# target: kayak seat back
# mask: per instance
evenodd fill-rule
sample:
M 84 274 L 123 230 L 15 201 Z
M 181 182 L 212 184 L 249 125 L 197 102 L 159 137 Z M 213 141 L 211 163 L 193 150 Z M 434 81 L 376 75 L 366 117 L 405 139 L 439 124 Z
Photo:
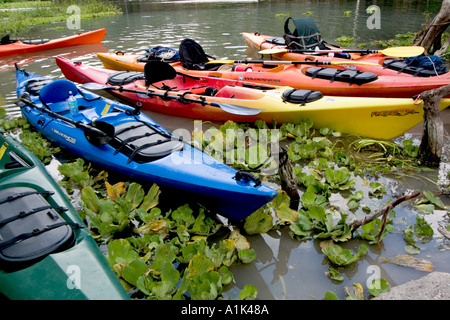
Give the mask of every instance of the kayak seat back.
M 52 205 L 46 200 L 53 192 L 37 190 L 29 187 L 19 186 L 0 190 L 0 269 L 10 272 L 19 270 L 27 267 L 41 260 L 50 254 L 63 251 L 74 246 L 76 240 L 74 232 L 67 222 L 63 220 L 59 213 L 68 209 L 57 207 Z
M 350 84 L 355 84 L 359 85 L 373 81 L 378 78 L 377 74 L 369 72 L 364 72 L 357 70 L 350 70 L 330 68 L 320 67 L 312 67 L 307 69 L 305 74 L 310 77 L 314 79 L 315 78 L 326 79 L 332 82 L 336 81 L 349 83 Z
M 144 122 L 138 121 L 132 121 L 118 125 L 114 127 L 114 139 L 110 140 L 110 145 L 116 149 L 114 154 L 121 153 L 125 154 L 128 158 L 128 164 L 132 161 L 143 163 L 151 162 L 169 155 L 184 148 L 184 143 L 173 138 L 171 134 L 164 131 L 155 126 L 150 125 Z M 99 127 L 99 121 L 96 121 L 96 127 Z
M 192 70 L 216 70 L 221 66 L 216 66 L 213 64 L 206 64 L 209 62 L 209 58 L 216 59 L 208 55 L 207 55 L 199 43 L 191 39 L 188 38 L 181 41 L 179 48 L 179 59 L 185 69 Z
M 319 91 L 310 90 L 294 89 L 289 89 L 285 91 L 284 91 L 282 95 L 282 98 L 284 102 L 294 103 L 295 104 L 299 104 L 303 106 L 307 103 L 313 102 L 322 98 L 323 94 Z
M 39 97 L 42 103 L 48 108 L 52 111 L 58 113 L 64 112 L 69 110 L 69 105 L 67 101 L 71 94 L 75 96 L 78 92 L 77 86 L 72 82 L 68 80 L 64 80 L 56 80 L 49 83 L 42 87 L 42 88 L 39 92 Z

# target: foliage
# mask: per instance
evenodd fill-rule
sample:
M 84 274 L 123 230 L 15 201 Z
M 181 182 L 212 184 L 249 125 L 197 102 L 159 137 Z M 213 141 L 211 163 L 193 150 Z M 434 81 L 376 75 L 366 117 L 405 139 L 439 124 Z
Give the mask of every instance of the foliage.
M 366 255 L 368 251 L 368 247 L 364 245 L 360 245 L 356 254 L 353 254 L 351 250 L 347 249 L 344 249 L 340 246 L 336 244 L 332 244 L 322 248 L 322 252 L 326 255 L 333 264 L 340 267 L 347 266 L 359 260 L 362 256 Z
M 339 46 L 344 47 L 350 47 L 354 46 L 354 38 L 352 37 L 346 36 L 342 36 L 340 37 L 335 39 Z M 347 14 L 346 16 L 348 16 Z
M 262 234 L 286 227 L 292 237 L 299 240 L 319 239 L 326 243 L 321 250 L 331 262 L 328 277 L 335 281 L 343 281 L 339 269 L 356 262 L 367 253 L 367 246 L 361 244 L 355 253 L 338 245 L 355 237 L 349 227 L 350 215 L 361 215 L 383 206 L 388 189 L 382 180 L 363 180 L 362 188 L 355 191 L 357 177 L 377 172 L 386 173 L 415 169 L 416 146 L 406 139 L 402 144 L 386 141 L 358 138 L 350 144 L 344 143 L 340 134 L 328 128 L 316 130 L 313 121 L 306 119 L 297 125 L 286 123 L 280 126 L 278 131 L 271 131 L 266 123 L 259 121 L 253 124 L 239 124 L 229 121 L 218 128 L 213 127 L 207 132 L 193 132 L 193 139 L 208 152 L 222 161 L 233 159 L 232 167 L 249 169 L 263 163 L 263 169 L 277 168 L 276 155 L 271 154 L 272 143 L 285 142 L 289 158 L 293 163 L 301 198 L 299 210 L 291 209 L 289 196 L 281 190 L 275 199 L 242 221 L 243 235 L 235 225 L 226 237 L 216 237 L 224 227 L 208 216 L 203 208 L 194 208 L 187 204 L 163 211 L 159 205 L 160 190 L 157 185 L 146 187 L 134 182 L 108 183 L 108 172 L 99 172 L 80 159 L 62 164 L 58 169 L 64 177 L 60 183 L 72 195 L 79 189 L 83 209 L 80 214 L 99 243 L 105 243 L 108 249 L 108 260 L 124 286 L 137 299 L 222 299 L 227 286 L 235 281 L 229 268 L 235 263 L 253 263 L 257 254 L 244 235 Z M 424 198 L 415 202 L 415 207 L 422 213 L 414 225 L 403 230 L 404 237 L 411 247 L 417 246 L 417 241 L 425 241 L 431 235 L 422 215 L 444 206 L 437 196 L 424 191 Z M 375 245 L 381 224 L 379 218 L 355 230 L 356 237 Z M 257 287 L 246 285 L 239 295 L 239 299 L 256 299 Z M 362 298 L 359 286 L 346 289 L 347 299 Z M 381 240 L 393 230 L 392 222 L 396 214 L 391 210 Z M 332 205 L 330 199 L 340 194 L 346 208 Z M 374 296 L 378 288 L 386 288 L 383 282 L 368 289 Z M 246 152 L 239 152 L 237 141 L 243 138 L 245 142 L 239 146 L 246 148 Z M 338 298 L 331 292 L 327 292 L 326 299 Z M 30 136 L 32 142 L 40 137 Z M 274 171 L 271 178 L 277 178 Z M 257 149 L 256 158 L 252 153 Z
M 63 1 L 26 1 L 2 4 L 0 8 L 7 9 L 15 8 L 14 9 L 26 8 L 29 10 L 9 10 L 2 12 L 3 19 L 0 20 L 0 34 L 11 33 L 13 36 L 32 28 L 37 25 L 66 21 L 72 15 L 66 12 L 69 5 L 77 5 L 81 10 L 81 19 L 85 19 L 99 16 L 120 14 L 121 12 L 117 6 L 110 2 L 98 0 L 85 0 L 79 1 L 65 0 Z

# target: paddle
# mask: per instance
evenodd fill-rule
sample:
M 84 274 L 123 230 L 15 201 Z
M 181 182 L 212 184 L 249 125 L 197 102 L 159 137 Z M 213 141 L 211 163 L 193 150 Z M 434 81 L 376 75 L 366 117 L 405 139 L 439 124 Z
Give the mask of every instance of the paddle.
M 273 54 L 293 52 L 296 53 L 332 53 L 367 53 L 365 54 L 374 53 L 381 53 L 387 56 L 396 57 L 406 57 L 419 56 L 424 52 L 424 48 L 420 46 L 403 46 L 401 47 L 393 47 L 381 50 L 349 50 L 345 49 L 329 50 L 319 50 L 297 49 L 277 49 L 275 48 L 271 49 L 267 49 L 257 52 L 260 54 Z
M 232 64 L 236 63 L 241 64 L 248 64 L 252 63 L 265 64 L 276 64 L 274 65 L 283 64 L 298 64 L 319 65 L 343 65 L 354 64 L 367 65 L 380 66 L 379 64 L 367 62 L 349 61 L 340 62 L 330 61 L 285 61 L 263 60 L 214 60 L 206 63 L 217 64 Z
M 231 104 L 227 104 L 221 103 L 211 102 L 201 99 L 187 98 L 181 95 L 169 95 L 165 93 L 158 93 L 150 91 L 127 89 L 120 86 L 106 86 L 93 82 L 89 83 L 82 84 L 82 88 L 92 91 L 99 90 L 114 90 L 137 93 L 144 95 L 148 97 L 159 97 L 165 99 L 171 99 L 183 102 L 198 103 L 204 105 L 208 105 L 221 108 L 224 111 L 231 114 L 247 116 L 256 115 L 262 112 L 263 109 L 250 108 L 242 106 Z
M 95 145 L 105 145 L 109 143 L 113 137 L 107 134 L 107 133 L 92 126 L 84 124 L 51 111 L 32 102 L 27 91 L 20 96 L 18 101 L 15 104 L 21 108 L 25 106 L 29 106 L 36 109 L 49 114 L 54 117 L 64 121 L 73 125 L 78 128 L 80 128 L 85 131 L 86 138 Z

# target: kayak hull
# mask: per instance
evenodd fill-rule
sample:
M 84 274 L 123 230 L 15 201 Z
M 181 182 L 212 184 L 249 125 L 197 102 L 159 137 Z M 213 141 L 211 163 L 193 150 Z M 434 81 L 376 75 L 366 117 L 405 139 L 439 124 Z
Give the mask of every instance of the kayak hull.
M 4 268 L 0 268 L 0 292 L 7 298 L 13 300 L 125 300 L 129 297 L 86 227 L 74 230 L 76 240 L 74 246 L 64 251 L 50 254 L 28 267 L 5 271 Z M 64 220 L 73 224 L 83 225 L 82 221 L 57 184 L 48 173 L 40 161 L 30 152 L 9 135 L 3 132 L 0 138 L 0 190 L 26 186 L 38 191 L 44 190 L 54 192 L 48 197 L 48 202 L 58 207 L 64 207 L 68 209 L 61 215 Z M 12 161 L 9 155 L 13 153 L 27 163 L 27 167 L 6 168 L 6 163 Z M 0 228 L 0 233 L 3 237 L 6 231 Z
M 316 67 L 297 65 L 290 65 L 284 64 L 272 69 L 259 64 L 250 63 L 248 64 L 235 64 L 242 69 L 251 68 L 252 72 L 246 71 L 232 71 L 230 67 L 227 71 L 189 70 L 183 68 L 180 62 L 176 62 L 171 64 L 177 71 L 196 76 L 213 76 L 225 79 L 238 80 L 266 85 L 289 86 L 293 88 L 308 90 L 316 90 L 321 91 L 324 95 L 337 96 L 370 97 L 410 98 L 425 91 L 437 88 L 446 85 L 450 83 L 450 74 L 446 74 L 439 77 L 429 77 L 425 78 L 415 77 L 402 77 L 386 75 L 379 76 L 374 80 L 367 83 L 359 84 L 351 84 L 330 79 L 331 80 L 308 76 L 306 71 Z M 143 72 L 145 64 L 144 62 L 139 62 L 140 55 L 135 55 L 112 53 L 97 53 L 97 57 L 101 60 L 105 68 L 114 70 L 135 71 Z M 342 69 L 338 67 L 334 69 Z
M 343 133 L 352 134 L 381 139 L 393 139 L 419 124 L 423 121 L 423 103 L 415 104 L 412 99 L 400 98 L 365 98 L 324 96 L 320 99 L 303 104 L 284 102 L 281 95 L 290 87 L 276 87 L 271 90 L 259 90 L 243 87 L 241 83 L 235 81 L 235 86 L 223 86 L 214 97 L 204 97 L 205 100 L 220 103 L 234 104 L 251 108 L 259 108 L 264 110 L 257 115 L 247 116 L 230 114 L 218 108 L 194 103 L 187 104 L 174 100 L 165 100 L 158 97 L 143 97 L 135 93 L 116 90 L 107 91 L 131 104 L 141 103 L 143 107 L 155 112 L 199 119 L 224 121 L 231 120 L 241 122 L 253 122 L 260 119 L 268 123 L 275 121 L 279 124 L 286 122 L 298 123 L 307 118 L 312 119 L 316 128 L 327 127 Z M 75 64 L 68 59 L 57 57 L 56 60 L 64 75 L 70 80 L 81 83 L 95 82 L 104 85 L 115 71 L 106 69 L 79 64 Z M 124 85 L 123 88 L 146 90 L 142 80 L 138 80 L 130 84 Z M 214 81 L 219 82 L 221 78 L 205 77 L 205 81 L 208 85 L 212 85 Z M 440 106 L 441 110 L 445 108 L 450 104 L 450 100 L 443 99 Z M 173 84 L 168 81 L 163 82 L 172 87 L 181 86 L 180 82 Z
M 384 67 L 383 64 L 395 59 L 397 58 L 388 57 L 381 53 L 371 53 L 367 54 L 351 53 L 350 56 L 351 56 L 350 60 L 345 58 L 330 56 L 327 54 L 308 54 L 302 53 L 289 52 L 285 53 L 278 53 L 265 56 L 268 58 L 272 57 L 273 60 L 280 60 L 303 61 L 307 60 L 314 61 L 328 61 L 343 62 L 347 61 L 373 63 L 378 64 L 378 66 L 360 64 L 356 65 L 352 64 L 347 66 L 350 68 L 356 68 L 361 71 L 371 72 L 375 73 L 379 76 L 383 75 L 400 76 L 410 78 L 414 77 L 414 75 Z M 258 33 L 241 33 L 248 47 L 259 50 L 274 49 L 287 49 L 287 46 L 283 44 L 274 44 L 267 41 L 266 40 L 274 36 L 262 35 Z
M 262 206 L 269 202 L 276 196 L 277 192 L 264 184 L 257 186 L 254 181 L 238 180 L 236 176 L 237 171 L 187 144 L 178 141 L 177 137 L 173 137 L 173 150 L 163 156 L 156 156 L 149 161 L 143 161 L 133 160 L 132 156 L 123 152 L 116 152 L 120 149 L 109 144 L 98 146 L 88 141 L 83 131 L 69 123 L 54 118 L 50 116 L 43 116 L 39 110 L 29 107 L 22 107 L 22 113 L 33 126 L 46 137 L 58 145 L 83 158 L 113 171 L 138 179 L 177 189 L 178 192 L 187 193 L 195 195 L 198 202 L 232 220 L 242 220 Z M 142 123 L 170 136 L 169 132 L 142 113 L 132 115 L 133 108 L 108 99 L 100 99 L 98 95 L 79 89 L 80 92 L 98 98 L 91 101 L 86 100 L 78 93 L 77 98 L 81 104 L 89 107 L 73 115 L 65 115 L 73 120 L 88 124 L 94 120 L 108 123 L 116 128 L 137 122 Z M 16 72 L 17 84 L 17 95 L 20 96 L 24 91 L 24 86 L 30 79 L 20 70 Z M 39 104 L 39 97 L 32 96 L 34 102 Z M 182 149 L 174 148 L 180 144 L 184 145 Z M 28 73 L 33 78 L 39 78 L 39 76 Z
M 106 34 L 106 29 L 102 28 L 97 30 L 81 33 L 74 35 L 66 37 L 51 40 L 47 42 L 39 44 L 29 44 L 18 41 L 10 44 L 0 45 L 0 57 L 3 57 L 15 55 L 19 55 L 60 48 L 81 45 L 89 44 L 93 44 L 101 42 L 104 38 Z

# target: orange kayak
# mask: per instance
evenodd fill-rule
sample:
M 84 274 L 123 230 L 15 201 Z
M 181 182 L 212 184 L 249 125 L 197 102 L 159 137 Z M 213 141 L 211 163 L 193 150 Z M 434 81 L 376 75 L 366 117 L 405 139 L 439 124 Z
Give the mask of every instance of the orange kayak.
M 268 60 L 268 64 L 254 63 L 244 63 L 224 64 L 215 70 L 186 70 L 179 61 L 170 64 L 181 73 L 199 76 L 211 76 L 228 79 L 256 83 L 266 85 L 287 86 L 299 89 L 321 91 L 324 95 L 337 96 L 372 97 L 410 98 L 425 91 L 446 85 L 450 83 L 450 73 L 435 77 L 404 77 L 385 75 L 378 76 L 373 73 L 359 72 L 338 67 L 307 66 L 299 64 L 290 64 L 272 65 Z M 121 71 L 136 71 L 143 72 L 145 64 L 143 56 L 119 53 L 96 53 L 98 57 L 106 68 Z
M 369 63 L 374 63 L 380 66 L 366 65 L 360 65 L 354 64 L 350 65 L 361 71 L 377 73 L 375 74 L 380 75 L 404 76 L 411 78 L 417 76 L 421 78 L 437 75 L 431 71 L 406 65 L 403 59 L 387 56 L 382 53 L 349 53 L 349 59 L 334 56 L 334 53 L 327 54 L 318 52 L 310 53 L 288 52 L 281 52 L 268 55 L 266 55 L 267 59 L 280 60 L 302 61 L 306 60 L 317 61 L 328 61 L 343 62 L 347 61 Z M 284 39 L 279 37 L 275 37 L 267 35 L 262 35 L 258 33 L 241 33 L 248 47 L 259 50 L 278 49 L 282 50 L 288 47 L 283 43 Z
M 98 43 L 102 41 L 106 34 L 106 29 L 103 28 L 96 30 L 56 39 L 48 40 L 48 39 L 24 41 L 15 41 L 11 43 L 0 45 L 0 57 L 12 56 L 13 55 L 18 55 L 59 48 L 73 46 Z

